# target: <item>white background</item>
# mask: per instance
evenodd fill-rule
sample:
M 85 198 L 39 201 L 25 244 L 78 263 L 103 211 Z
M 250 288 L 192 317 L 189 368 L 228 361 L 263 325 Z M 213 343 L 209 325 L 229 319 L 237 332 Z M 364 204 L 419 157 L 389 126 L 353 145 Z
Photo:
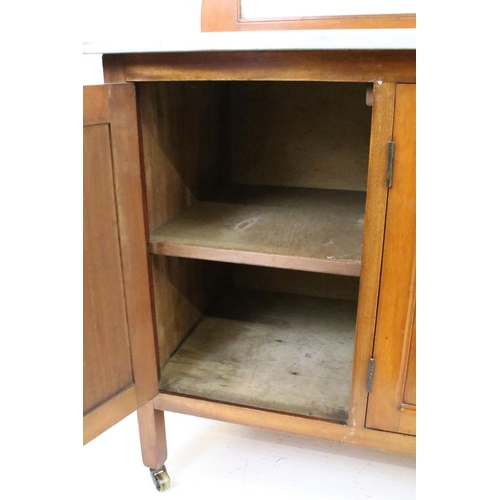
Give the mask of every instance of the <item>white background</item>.
M 173 484 L 165 495 L 166 499 L 193 499 L 211 497 L 226 500 L 274 500 L 278 499 L 303 500 L 335 499 L 348 500 L 413 500 L 415 496 L 415 457 L 359 448 L 321 440 L 301 437 L 165 412 L 169 457 L 165 463 Z M 130 499 L 145 498 L 158 499 L 158 494 L 141 459 L 136 416 L 132 415 L 85 446 L 83 452 L 84 496 L 91 497 L 97 493 L 103 498 L 117 498 Z M 109 468 L 114 465 L 119 476 L 115 476 Z
M 173 484 L 167 495 L 172 499 L 187 499 L 203 497 L 210 492 L 222 499 L 274 499 L 279 498 L 312 500 L 336 498 L 350 500 L 370 498 L 384 500 L 413 500 L 415 496 L 415 457 L 388 453 L 217 422 L 181 415 L 166 413 L 169 458 L 166 465 Z M 84 493 L 90 496 L 98 490 L 103 497 L 117 495 L 121 498 L 157 498 L 157 494 L 146 468 L 142 465 L 136 418 L 135 413 L 86 446 L 83 451 L 85 478 Z M 99 55 L 84 55 L 83 79 L 85 84 L 102 84 L 102 63 Z M 189 29 L 194 13 L 186 10 L 175 14 L 179 22 L 169 25 Z M 119 471 L 124 477 L 123 482 L 110 480 L 109 463 L 119 464 Z M 91 38 L 104 38 L 105 33 L 96 29 Z
M 0 17 L 1 66 L 0 205 L 0 378 L 1 382 L 0 417 L 1 496 L 10 500 L 44 496 L 61 500 L 84 494 L 96 499 L 128 496 L 117 488 L 124 483 L 132 498 L 142 498 L 150 480 L 140 462 L 134 415 L 85 447 L 81 446 L 82 235 L 81 126 L 82 40 L 88 40 L 90 20 L 115 26 L 124 9 L 129 14 L 128 28 L 135 31 L 134 15 L 143 11 L 142 3 L 120 3 L 115 10 L 102 11 L 108 3 L 44 2 L 6 2 Z M 419 395 L 418 440 L 418 499 L 495 498 L 497 490 L 498 342 L 499 265 L 498 146 L 500 109 L 496 81 L 498 19 L 488 14 L 491 5 L 474 4 L 475 9 L 460 9 L 433 2 L 419 8 L 417 139 L 417 231 L 419 327 L 417 382 Z M 169 466 L 177 493 L 207 476 L 239 498 L 251 490 L 246 482 L 219 481 L 222 474 L 227 478 L 220 450 L 229 441 L 230 450 L 245 450 L 240 436 L 218 439 L 219 429 L 205 430 L 177 422 L 167 414 L 167 429 L 171 441 Z M 346 498 L 335 486 L 346 484 L 348 474 L 341 472 L 342 482 L 326 468 L 314 467 L 324 484 L 329 483 L 328 498 Z M 264 433 L 267 439 L 255 438 L 260 460 L 249 467 L 271 470 L 264 457 L 276 457 L 266 447 L 273 438 Z M 336 461 L 351 449 L 308 439 L 306 447 L 326 446 L 323 457 Z M 308 454 L 298 493 L 304 491 L 306 480 L 315 488 L 318 481 L 307 465 L 312 461 Z M 175 444 L 178 437 L 191 438 L 186 428 L 200 438 L 195 443 Z M 299 450 L 305 441 L 289 436 L 285 446 Z M 285 474 L 271 483 L 280 487 L 288 480 L 293 487 L 295 478 Z M 243 457 L 232 459 L 231 451 L 223 456 L 241 470 Z M 197 442 L 207 453 L 204 459 L 194 457 Z M 165 4 L 182 10 L 184 3 L 165 0 Z M 145 23 L 161 24 L 151 11 Z M 220 492 L 214 487 L 205 489 L 204 497 Z M 199 470 L 184 477 L 191 465 Z M 224 434 L 238 426 L 224 426 Z M 384 462 L 370 456 L 369 462 Z
M 186 416 L 166 413 L 167 427 L 167 440 L 170 458 L 166 464 L 173 483 L 167 497 L 174 499 L 202 498 L 210 492 L 222 499 L 238 498 L 243 499 L 322 499 L 337 498 L 345 500 L 370 498 L 384 500 L 413 500 L 415 496 L 415 458 L 407 456 L 364 449 L 217 422 Z M 118 495 L 122 498 L 154 498 L 158 495 L 145 467 L 141 463 L 136 417 L 133 415 L 87 445 L 83 451 L 85 476 L 85 492 L 90 496 L 99 490 L 103 496 Z M 84 83 L 102 83 L 102 66 L 99 56 L 85 55 L 84 60 Z M 170 23 L 170 28 L 191 29 L 193 16 L 199 21 L 199 16 L 188 9 L 176 13 L 177 23 Z M 124 480 L 116 484 L 110 477 L 109 466 L 111 462 L 119 464 Z M 103 39 L 106 34 L 96 28 L 91 37 Z M 163 14 L 168 17 L 168 13 L 163 4 Z

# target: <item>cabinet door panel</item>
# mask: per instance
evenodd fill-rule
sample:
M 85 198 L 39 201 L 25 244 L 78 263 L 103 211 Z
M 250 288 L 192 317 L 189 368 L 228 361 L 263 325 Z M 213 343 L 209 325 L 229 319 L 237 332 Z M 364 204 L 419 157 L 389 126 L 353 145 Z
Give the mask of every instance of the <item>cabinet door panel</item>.
M 84 227 L 83 232 L 84 274 L 83 379 L 84 443 L 89 441 L 154 397 L 158 392 L 156 359 L 147 251 L 145 222 L 139 154 L 135 90 L 132 84 L 84 87 L 83 140 Z
M 84 279 L 84 313 L 83 324 L 84 332 L 83 343 L 84 373 L 83 412 L 87 413 L 129 386 L 133 383 L 132 369 L 128 336 L 129 337 L 122 272 L 111 155 L 108 124 L 98 124 L 84 127 L 83 137 L 84 151 L 84 225 L 83 229 Z
M 375 339 L 374 352 L 375 366 L 372 391 L 369 396 L 366 426 L 371 428 L 414 435 L 416 415 L 416 384 L 415 380 L 416 360 L 415 300 L 416 286 L 415 272 L 416 258 L 416 111 L 416 84 L 397 85 L 396 96 L 394 130 L 395 153 L 392 186 L 389 190 L 379 303 Z

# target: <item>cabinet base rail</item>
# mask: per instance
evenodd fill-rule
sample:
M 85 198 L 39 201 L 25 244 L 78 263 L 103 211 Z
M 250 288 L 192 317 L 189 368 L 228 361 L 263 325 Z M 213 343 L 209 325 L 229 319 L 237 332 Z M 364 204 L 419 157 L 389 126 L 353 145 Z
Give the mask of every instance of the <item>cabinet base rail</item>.
M 351 427 L 337 423 L 304 417 L 278 413 L 270 411 L 205 400 L 187 396 L 173 394 L 161 393 L 153 399 L 152 403 L 155 410 L 169 411 L 222 421 L 310 437 L 323 439 L 387 451 L 416 455 L 416 436 L 392 433 L 364 428 L 358 425 Z

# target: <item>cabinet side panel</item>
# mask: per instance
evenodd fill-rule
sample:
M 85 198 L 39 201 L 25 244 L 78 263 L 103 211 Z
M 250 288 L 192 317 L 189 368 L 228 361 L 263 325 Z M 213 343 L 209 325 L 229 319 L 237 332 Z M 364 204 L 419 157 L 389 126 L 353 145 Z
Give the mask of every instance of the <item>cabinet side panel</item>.
M 133 383 L 123 282 L 113 181 L 113 175 L 108 125 L 103 124 L 84 127 L 83 137 L 84 145 L 84 211 L 84 249 L 84 327 L 83 344 L 84 366 L 84 414 Z
M 193 204 L 197 200 L 205 197 L 229 176 L 229 144 L 223 133 L 228 117 L 228 84 L 224 82 L 157 82 L 138 84 L 141 129 L 149 227 L 151 231 Z M 152 255 L 151 259 L 154 286 L 159 362 L 163 365 L 188 332 L 200 320 L 221 275 L 224 275 L 223 266 L 186 259 L 170 258 Z

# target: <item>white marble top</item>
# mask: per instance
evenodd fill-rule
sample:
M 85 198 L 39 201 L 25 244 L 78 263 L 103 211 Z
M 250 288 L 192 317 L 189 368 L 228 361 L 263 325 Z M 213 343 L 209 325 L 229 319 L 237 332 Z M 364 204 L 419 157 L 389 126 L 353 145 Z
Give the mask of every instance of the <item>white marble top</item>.
M 153 38 L 149 39 L 142 36 L 136 39 L 130 38 L 121 40 L 84 42 L 83 54 L 137 53 L 156 52 L 236 51 L 265 50 L 321 50 L 344 49 L 350 50 L 401 49 L 416 49 L 416 29 L 336 29 L 332 30 L 300 30 L 197 33 L 186 36 L 177 36 L 163 39 Z

